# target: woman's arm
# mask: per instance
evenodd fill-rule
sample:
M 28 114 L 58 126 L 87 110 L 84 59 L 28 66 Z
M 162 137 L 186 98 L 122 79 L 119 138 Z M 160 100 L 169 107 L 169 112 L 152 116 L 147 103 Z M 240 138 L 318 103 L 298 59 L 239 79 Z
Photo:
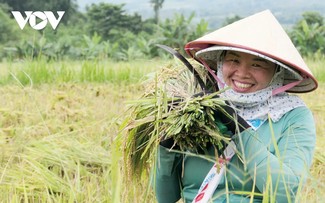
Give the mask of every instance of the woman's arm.
M 256 179 L 256 186 L 260 191 L 269 192 L 268 196 L 271 201 L 282 202 L 294 201 L 297 190 L 300 185 L 304 183 L 304 178 L 307 176 L 309 168 L 311 164 L 315 145 L 315 139 L 316 135 L 313 117 L 310 111 L 306 108 L 298 108 L 289 113 L 286 117 L 278 122 L 283 122 L 284 127 L 279 139 L 275 139 L 276 135 L 272 134 L 272 130 L 270 126 L 270 134 L 258 136 L 273 136 L 272 143 L 273 147 L 266 146 L 259 140 L 257 135 L 250 129 L 244 132 L 239 136 L 241 139 L 243 148 L 239 147 L 244 157 L 247 169 L 253 179 Z

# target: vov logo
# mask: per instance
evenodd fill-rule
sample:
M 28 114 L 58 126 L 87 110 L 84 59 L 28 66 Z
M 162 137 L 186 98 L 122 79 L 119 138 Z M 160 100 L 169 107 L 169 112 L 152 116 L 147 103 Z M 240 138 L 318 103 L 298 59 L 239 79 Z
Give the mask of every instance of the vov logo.
M 53 29 L 54 30 L 55 30 L 62 18 L 65 12 L 66 11 L 57 11 L 58 18 L 56 18 L 52 11 L 43 11 L 45 12 L 38 11 L 32 12 L 34 11 L 26 11 L 24 12 L 26 17 L 24 18 L 22 14 L 18 11 L 13 11 L 10 13 L 12 13 L 20 28 L 23 30 L 28 20 L 31 27 L 36 30 L 40 30 L 44 29 L 47 25 L 48 21 L 49 22 Z

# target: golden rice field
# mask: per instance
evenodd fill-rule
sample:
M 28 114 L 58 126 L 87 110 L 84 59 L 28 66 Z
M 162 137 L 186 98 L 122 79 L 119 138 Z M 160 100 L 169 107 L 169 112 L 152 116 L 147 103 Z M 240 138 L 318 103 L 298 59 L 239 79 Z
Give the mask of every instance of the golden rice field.
M 143 90 L 139 81 L 144 81 L 143 76 L 165 63 L 149 61 L 151 62 L 141 62 L 121 64 L 117 67 L 110 63 L 100 65 L 98 74 L 105 72 L 108 67 L 113 68 L 115 72 L 107 75 L 99 81 L 93 80 L 81 80 L 74 76 L 82 70 L 76 63 L 71 64 L 71 71 L 68 63 L 63 65 L 70 74 L 70 80 L 60 80 L 59 75 L 56 80 L 32 84 L 28 82 L 34 80 L 33 76 L 23 84 L 16 71 L 16 64 L 1 64 L 1 68 L 10 66 L 10 71 L 1 71 L 0 75 L 4 78 L 14 77 L 6 83 L 1 83 L 0 90 L 1 97 L 0 106 L 0 202 L 151 202 L 155 202 L 149 183 L 149 177 L 144 176 L 141 183 L 134 183 L 127 179 L 124 173 L 126 167 L 122 158 L 122 143 L 115 139 L 120 125 L 126 115 L 127 106 L 126 101 L 139 98 Z M 324 103 L 325 93 L 325 84 L 323 79 L 317 91 L 301 95 L 314 114 L 317 127 L 317 144 L 310 177 L 304 189 L 301 193 L 301 202 L 322 202 L 325 197 L 325 154 L 323 148 L 325 144 L 325 107 Z M 48 70 L 54 67 L 63 67 L 62 63 L 43 64 Z M 121 77 L 120 81 L 110 80 L 118 77 L 119 70 L 126 75 L 131 73 L 131 77 Z M 124 66 L 128 68 L 129 72 L 122 71 Z M 79 67 L 79 71 L 74 72 L 75 67 Z M 89 68 L 97 65 L 88 64 Z M 25 66 L 22 62 L 18 67 Z M 311 65 L 317 66 L 317 62 Z M 28 74 L 28 68 L 24 71 Z M 319 75 L 325 75 L 322 71 Z M 31 61 L 27 65 L 31 66 Z

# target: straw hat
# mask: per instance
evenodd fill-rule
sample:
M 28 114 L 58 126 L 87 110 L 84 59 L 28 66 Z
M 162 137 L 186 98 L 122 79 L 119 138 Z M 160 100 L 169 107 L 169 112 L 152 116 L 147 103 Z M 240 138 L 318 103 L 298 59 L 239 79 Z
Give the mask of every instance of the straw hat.
M 284 85 L 290 87 L 285 91 L 300 93 L 314 91 L 318 85 L 316 80 L 312 73 L 303 60 L 301 56 L 280 24 L 269 10 L 266 10 L 238 21 L 215 31 L 200 38 L 186 44 L 185 47 L 186 52 L 192 57 L 198 60 L 204 60 L 207 64 L 211 64 L 222 50 L 232 50 L 246 52 L 264 58 L 285 68 L 285 78 Z M 299 83 L 292 83 L 296 81 L 302 81 Z M 290 86 L 291 83 L 295 85 Z

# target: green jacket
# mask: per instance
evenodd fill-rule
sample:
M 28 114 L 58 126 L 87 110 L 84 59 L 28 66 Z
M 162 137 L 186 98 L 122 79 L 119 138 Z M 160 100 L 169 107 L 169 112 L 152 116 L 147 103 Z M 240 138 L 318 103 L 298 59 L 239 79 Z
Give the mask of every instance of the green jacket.
M 248 129 L 236 136 L 235 140 L 239 156 L 235 155 L 228 164 L 226 172 L 215 192 L 213 198 L 213 202 L 249 202 L 250 198 L 254 198 L 254 202 L 262 202 L 263 197 L 268 198 L 268 202 L 289 202 L 288 198 L 294 203 L 296 191 L 304 184 L 312 160 L 315 144 L 316 135 L 314 122 L 312 114 L 308 108 L 304 107 L 299 107 L 287 113 L 277 123 L 265 121 L 255 132 L 253 129 Z M 158 153 L 154 185 L 157 199 L 159 203 L 171 203 L 183 198 L 184 202 L 190 202 L 194 199 L 203 180 L 212 166 L 213 162 L 199 157 L 188 154 L 184 155 L 176 152 L 172 152 L 165 148 L 160 146 Z M 214 155 L 213 146 L 209 150 L 210 155 Z M 246 194 L 253 192 L 256 194 L 252 197 Z

